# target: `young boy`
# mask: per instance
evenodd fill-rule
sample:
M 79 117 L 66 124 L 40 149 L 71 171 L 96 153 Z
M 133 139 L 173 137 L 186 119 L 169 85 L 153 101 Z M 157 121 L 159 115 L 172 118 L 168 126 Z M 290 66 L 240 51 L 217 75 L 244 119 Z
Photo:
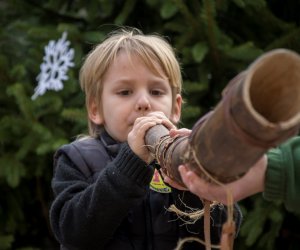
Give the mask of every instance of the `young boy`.
M 144 35 L 138 30 L 123 30 L 113 33 L 102 43 L 97 46 L 87 57 L 81 70 L 81 85 L 86 95 L 86 105 L 88 113 L 90 137 L 78 140 L 59 149 L 55 156 L 55 169 L 52 183 L 55 199 L 50 210 L 50 218 L 53 231 L 63 249 L 88 249 L 125 250 L 129 249 L 144 250 L 170 250 L 175 248 L 179 239 L 192 236 L 204 239 L 203 219 L 193 224 L 184 225 L 175 213 L 168 212 L 167 208 L 174 204 L 180 209 L 187 212 L 191 209 L 200 209 L 204 206 L 199 198 L 188 192 L 180 191 L 165 185 L 156 169 L 158 167 L 145 145 L 144 138 L 147 130 L 157 124 L 163 124 L 170 129 L 179 121 L 181 109 L 181 74 L 178 62 L 170 45 L 160 37 L 152 35 Z M 219 243 L 222 224 L 226 219 L 226 209 L 222 206 L 216 206 L 211 212 L 211 238 L 213 243 Z M 186 244 L 184 249 L 205 249 L 196 242 Z M 238 228 L 242 217 L 237 209 L 235 218 Z

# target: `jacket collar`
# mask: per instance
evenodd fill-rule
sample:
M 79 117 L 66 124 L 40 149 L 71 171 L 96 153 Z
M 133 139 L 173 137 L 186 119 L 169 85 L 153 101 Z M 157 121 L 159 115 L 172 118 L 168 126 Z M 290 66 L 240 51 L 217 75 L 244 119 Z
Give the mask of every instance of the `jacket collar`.
M 107 131 L 104 130 L 99 137 L 100 141 L 101 141 L 106 149 L 112 157 L 115 157 L 117 155 L 121 145 L 121 143 L 112 138 L 107 132 Z

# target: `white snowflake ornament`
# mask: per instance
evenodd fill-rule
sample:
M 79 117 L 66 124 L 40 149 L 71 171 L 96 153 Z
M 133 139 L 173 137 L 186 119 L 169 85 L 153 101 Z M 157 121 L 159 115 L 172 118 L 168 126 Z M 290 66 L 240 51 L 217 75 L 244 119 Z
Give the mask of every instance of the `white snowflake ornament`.
M 53 90 L 58 91 L 63 89 L 63 85 L 62 81 L 66 80 L 68 79 L 67 72 L 69 68 L 74 66 L 74 63 L 72 61 L 74 57 L 74 49 L 71 48 L 69 49 L 70 42 L 66 40 L 67 34 L 68 33 L 64 32 L 61 38 L 56 42 L 52 39 L 45 48 L 45 55 L 43 58 L 43 62 L 40 67 L 41 71 L 37 77 L 38 85 L 35 89 L 35 94 L 30 98 L 33 100 L 42 95 L 48 90 Z

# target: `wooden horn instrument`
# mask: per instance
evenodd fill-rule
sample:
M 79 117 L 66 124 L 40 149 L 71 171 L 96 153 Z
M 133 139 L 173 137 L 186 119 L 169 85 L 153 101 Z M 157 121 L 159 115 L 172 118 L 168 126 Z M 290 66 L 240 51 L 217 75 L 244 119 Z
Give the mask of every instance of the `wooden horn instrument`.
M 257 59 L 244 71 L 231 80 L 224 90 L 222 99 L 212 111 L 197 121 L 192 129 L 192 133 L 188 136 L 182 136 L 170 138 L 168 130 L 162 125 L 155 126 L 147 131 L 145 139 L 146 145 L 149 145 L 149 150 L 154 154 L 156 159 L 161 166 L 161 170 L 171 178 L 183 185 L 178 169 L 179 165 L 184 163 L 198 175 L 206 179 L 214 178 L 223 183 L 227 183 L 237 179 L 244 175 L 255 162 L 269 149 L 277 146 L 291 137 L 297 134 L 300 122 L 300 56 L 295 52 L 285 49 L 276 49 L 264 54 Z

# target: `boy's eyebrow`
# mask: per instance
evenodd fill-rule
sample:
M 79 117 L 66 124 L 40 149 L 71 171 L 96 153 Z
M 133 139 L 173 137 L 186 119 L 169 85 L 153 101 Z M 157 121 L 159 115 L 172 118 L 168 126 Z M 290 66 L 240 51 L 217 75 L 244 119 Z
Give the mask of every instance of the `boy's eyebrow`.
M 160 86 L 161 88 L 161 86 L 165 87 L 170 85 L 171 86 L 167 79 L 163 80 L 153 81 L 151 81 L 150 85 L 156 87 L 156 86 Z
M 166 82 L 169 83 L 168 78 L 154 77 L 152 79 L 148 80 L 150 83 L 150 84 L 155 85 L 165 84 Z M 121 77 L 123 78 L 120 78 L 114 81 L 113 83 L 120 84 L 130 84 L 137 81 L 135 78 Z

